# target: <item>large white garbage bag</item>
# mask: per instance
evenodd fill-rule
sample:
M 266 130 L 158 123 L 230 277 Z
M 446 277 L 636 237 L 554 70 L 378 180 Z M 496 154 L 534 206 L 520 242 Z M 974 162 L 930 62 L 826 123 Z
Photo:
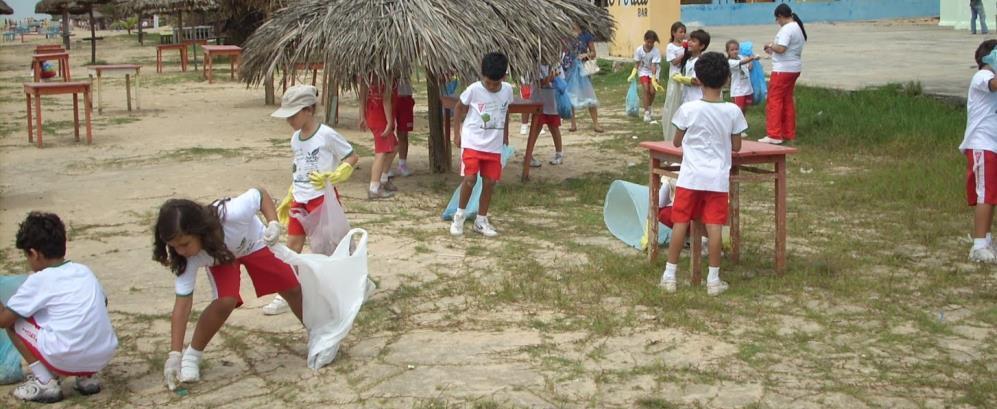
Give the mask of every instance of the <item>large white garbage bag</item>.
M 303 297 L 303 321 L 309 334 L 307 366 L 312 369 L 318 369 L 334 360 L 341 342 L 347 335 L 368 293 L 373 291 L 374 285 L 368 278 L 367 250 L 368 234 L 364 229 L 352 229 L 343 238 L 330 256 L 319 254 L 297 254 L 281 244 L 272 248 L 277 257 L 297 269 Z M 360 236 L 355 249 L 351 255 L 350 248 L 355 234 Z

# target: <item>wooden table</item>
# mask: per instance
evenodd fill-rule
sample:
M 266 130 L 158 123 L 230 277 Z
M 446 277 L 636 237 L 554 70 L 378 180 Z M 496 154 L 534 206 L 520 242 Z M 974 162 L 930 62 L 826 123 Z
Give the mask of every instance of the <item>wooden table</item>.
M 157 73 L 162 73 L 163 71 L 162 57 L 163 51 L 176 50 L 180 51 L 181 65 L 182 71 L 186 73 L 188 61 L 188 52 L 186 44 L 160 44 L 156 45 L 157 51 Z
M 541 127 L 539 120 L 539 116 L 543 111 L 543 103 L 516 98 L 509 108 L 507 116 L 515 114 L 531 114 L 531 124 L 523 164 L 523 168 L 521 178 L 522 183 L 529 181 L 530 164 L 533 152 Z M 441 100 L 442 104 L 445 109 L 444 118 L 444 134 L 447 141 L 451 143 L 451 119 L 455 108 L 459 100 L 456 96 L 441 95 Z M 457 126 L 462 126 L 462 124 L 454 124 Z
M 135 79 L 135 95 L 136 109 L 140 109 L 139 93 L 140 77 L 140 71 L 141 65 L 135 64 L 118 64 L 116 65 L 97 65 L 89 66 L 88 69 L 91 85 L 94 81 L 94 74 L 96 74 L 96 81 L 97 107 L 98 113 L 102 113 L 103 97 L 101 90 L 101 79 L 104 74 L 124 74 L 126 82 L 126 91 L 127 107 L 128 111 L 132 111 L 131 78 L 133 75 Z
M 42 64 L 43 61 L 52 60 L 57 60 L 59 65 L 59 75 L 62 77 L 63 81 L 71 81 L 70 67 L 69 62 L 69 56 L 68 52 L 56 52 L 52 53 L 37 53 L 32 55 L 32 67 L 34 75 L 34 82 L 41 82 Z
M 33 142 L 33 126 L 32 107 L 32 98 L 34 98 L 34 106 L 37 129 L 37 147 L 42 148 L 42 122 L 41 95 L 73 94 L 74 124 L 75 140 L 80 141 L 78 94 L 84 94 L 86 129 L 88 145 L 92 143 L 92 123 L 91 119 L 92 109 L 91 89 L 89 82 L 65 82 L 39 83 L 24 83 L 23 87 L 27 102 L 28 141 Z
M 62 48 L 62 45 L 58 44 L 48 44 L 44 45 L 37 45 L 34 52 L 37 54 L 40 53 L 65 52 L 67 51 Z
M 204 69 L 202 74 L 208 81 L 210 85 L 213 81 L 213 58 L 217 56 L 228 56 L 230 59 L 230 75 L 234 80 L 236 68 L 239 64 L 241 56 L 242 48 L 234 45 L 203 45 L 202 47 L 204 54 Z
M 205 46 L 209 41 L 205 39 L 200 39 L 198 40 L 187 40 L 183 41 L 183 44 L 190 46 L 193 53 L 193 57 L 191 60 L 194 66 L 194 70 L 196 71 L 198 70 L 197 59 L 197 45 Z
M 729 217 L 732 245 L 730 255 L 731 261 L 738 262 L 740 253 L 739 197 L 739 186 L 741 182 L 763 182 L 774 181 L 775 221 L 775 269 L 777 274 L 782 275 L 785 269 L 786 223 L 786 156 L 797 152 L 796 148 L 767 144 L 753 141 L 743 140 L 741 150 L 732 154 L 729 196 Z M 649 243 L 657 243 L 654 238 L 658 237 L 658 194 L 661 187 L 660 176 L 665 175 L 677 178 L 682 158 L 682 149 L 674 146 L 671 141 L 663 142 L 641 142 L 640 146 L 648 150 L 650 159 L 648 230 Z M 692 283 L 697 286 L 701 280 L 701 239 L 704 227 L 700 223 L 692 222 L 690 240 L 692 245 L 691 258 Z M 652 262 L 657 258 L 658 246 L 649 245 L 649 258 Z M 755 165 L 772 165 L 772 169 L 759 168 Z

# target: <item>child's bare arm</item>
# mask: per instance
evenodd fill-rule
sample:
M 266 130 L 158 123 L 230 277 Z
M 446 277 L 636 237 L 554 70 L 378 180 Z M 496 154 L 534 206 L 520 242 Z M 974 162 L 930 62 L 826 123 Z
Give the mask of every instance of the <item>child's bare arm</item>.
M 267 190 L 261 187 L 257 187 L 257 189 L 260 193 L 261 199 L 260 207 L 262 215 L 263 214 L 266 221 L 269 222 L 278 220 L 277 215 L 276 209 L 273 198 L 271 196 L 267 191 Z
M 347 158 L 345 158 L 344 162 L 349 164 L 355 168 L 357 164 L 359 159 L 357 154 L 355 152 L 350 154 Z
M 387 126 L 381 136 L 384 137 L 394 132 L 395 128 L 394 111 L 392 93 L 392 89 L 389 87 L 384 87 L 386 88 L 382 97 L 383 105 L 384 105 L 385 117 L 387 120 Z
M 741 150 L 742 140 L 739 134 L 732 134 L 731 137 L 732 151 L 734 152 L 738 152 Z
M 989 81 L 988 85 L 991 92 L 997 92 L 997 76 Z
M 460 102 L 455 105 L 454 112 L 454 127 L 453 131 L 454 139 L 454 145 L 459 148 L 461 145 L 461 134 L 462 126 L 466 116 L 467 110 L 467 106 Z
M 509 120 L 510 114 L 509 116 L 508 111 L 505 117 L 505 121 L 503 135 L 503 145 L 509 145 Z
M 676 147 L 681 147 L 686 131 L 677 129 L 675 135 L 673 139 L 673 145 Z
M 182 352 L 187 324 L 189 319 L 192 307 L 192 301 L 193 299 L 192 294 L 185 296 L 176 295 L 175 304 L 171 318 L 171 351 Z
M 0 303 L 0 328 L 8 329 L 13 327 L 19 317 L 12 311 L 5 306 Z

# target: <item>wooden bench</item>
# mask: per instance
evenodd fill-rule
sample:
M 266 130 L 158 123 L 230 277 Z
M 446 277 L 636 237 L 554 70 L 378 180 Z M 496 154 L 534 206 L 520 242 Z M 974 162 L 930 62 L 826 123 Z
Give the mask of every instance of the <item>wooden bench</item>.
M 188 52 L 186 44 L 161 44 L 156 46 L 157 50 L 157 73 L 163 73 L 163 68 L 162 59 L 163 51 L 176 50 L 180 51 L 181 65 L 181 70 L 186 73 L 188 61 Z

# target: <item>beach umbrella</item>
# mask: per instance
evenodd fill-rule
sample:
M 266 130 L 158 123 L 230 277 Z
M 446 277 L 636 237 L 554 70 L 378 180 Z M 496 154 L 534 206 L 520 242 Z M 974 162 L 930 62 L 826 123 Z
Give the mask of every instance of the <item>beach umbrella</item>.
M 68 50 L 70 49 L 69 28 L 69 14 L 89 14 L 91 37 L 91 64 L 96 64 L 96 48 L 95 21 L 93 13 L 93 9 L 95 5 L 109 3 L 113 0 L 43 0 L 36 4 L 35 12 L 40 14 L 61 15 L 63 28 L 62 32 L 64 47 Z
M 469 2 L 461 0 L 301 0 L 277 11 L 245 42 L 241 69 L 242 78 L 251 85 L 259 84 L 279 69 L 291 69 L 295 63 L 306 61 L 324 61 L 328 79 L 335 84 L 354 86 L 369 82 L 372 77 L 388 80 L 407 77 L 417 70 L 426 72 L 430 102 L 430 161 L 435 172 L 446 172 L 449 168 L 449 143 L 444 140 L 439 118 L 439 81 L 455 77 L 468 81 L 477 79 L 481 56 L 492 51 L 500 51 L 509 56 L 512 74 L 536 72 L 538 62 L 557 64 L 565 44 L 574 37 L 571 26 L 578 24 L 602 39 L 612 39 L 616 24 L 606 9 L 588 0 L 556 0 L 534 1 L 508 0 L 480 0 Z
M 139 16 L 158 13 L 177 13 L 178 17 L 177 27 L 178 38 L 176 39 L 179 44 L 183 41 L 183 12 L 207 11 L 219 9 L 219 3 L 215 0 L 120 0 L 116 3 L 124 7 L 132 13 Z
M 0 15 L 11 15 L 14 13 L 12 8 L 8 5 L 2 0 L 0 0 Z

